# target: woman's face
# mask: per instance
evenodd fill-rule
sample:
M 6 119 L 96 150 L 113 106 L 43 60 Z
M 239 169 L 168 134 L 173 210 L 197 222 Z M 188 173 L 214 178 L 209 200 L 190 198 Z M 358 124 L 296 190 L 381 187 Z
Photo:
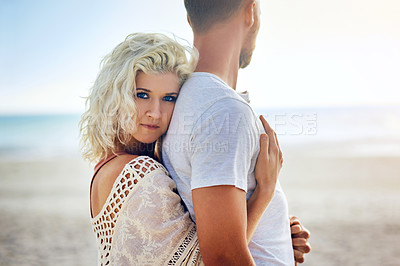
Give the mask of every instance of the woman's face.
M 140 72 L 136 78 L 136 103 L 138 111 L 137 126 L 137 130 L 133 133 L 133 137 L 138 141 L 144 143 L 152 143 L 157 140 L 160 136 L 166 132 L 171 118 L 180 87 L 178 75 L 171 72 L 163 74 L 147 74 Z

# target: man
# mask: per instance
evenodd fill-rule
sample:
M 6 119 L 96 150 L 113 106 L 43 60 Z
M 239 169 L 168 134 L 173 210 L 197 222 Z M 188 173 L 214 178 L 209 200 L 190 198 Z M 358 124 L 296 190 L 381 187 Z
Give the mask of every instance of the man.
M 195 72 L 182 87 L 168 131 L 163 143 L 163 160 L 172 177 L 177 184 L 178 191 L 196 224 L 200 247 L 204 262 L 208 265 L 294 265 L 293 252 L 287 202 L 279 183 L 276 185 L 274 196 L 261 218 L 257 228 L 248 245 L 246 233 L 246 200 L 250 198 L 256 186 L 254 168 L 259 150 L 259 137 L 262 132 L 262 126 L 249 105 L 235 92 L 238 70 L 247 66 L 250 62 L 258 32 L 260 11 L 258 1 L 250 0 L 185 0 L 185 5 L 188 15 L 188 20 L 194 32 L 194 46 L 199 50 L 199 61 Z M 307 245 L 303 243 L 306 248 L 300 252 L 307 252 Z

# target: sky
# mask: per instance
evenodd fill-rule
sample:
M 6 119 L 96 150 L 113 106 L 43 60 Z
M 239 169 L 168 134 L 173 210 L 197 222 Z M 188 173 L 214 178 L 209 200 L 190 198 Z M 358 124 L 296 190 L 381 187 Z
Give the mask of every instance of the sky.
M 250 67 L 239 71 L 238 91 L 249 90 L 252 104 L 255 108 L 367 105 L 400 105 L 400 15 L 400 0 L 340 0 L 332 1 L 310 0 L 261 0 L 261 27 Z M 0 0 L 0 114 L 49 113 L 81 113 L 84 109 L 84 100 L 98 73 L 100 60 L 129 34 L 135 32 L 161 32 L 170 36 L 175 35 L 191 43 L 193 36 L 187 21 L 183 0 L 161 0 L 145 1 L 123 0 L 54 1 L 46 0 Z

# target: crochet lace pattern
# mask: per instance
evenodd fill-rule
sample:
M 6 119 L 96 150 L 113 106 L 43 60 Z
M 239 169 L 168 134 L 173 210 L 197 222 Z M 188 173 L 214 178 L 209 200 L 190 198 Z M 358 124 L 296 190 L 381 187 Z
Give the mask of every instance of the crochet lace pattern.
M 161 168 L 167 175 L 166 169 L 152 158 L 145 156 L 139 156 L 126 165 L 121 173 L 116 180 L 110 193 L 102 209 L 98 215 L 92 219 L 92 226 L 94 231 L 97 236 L 99 252 L 99 265 L 110 265 L 110 254 L 112 246 L 112 237 L 114 234 L 115 226 L 119 216 L 119 213 L 124 203 L 130 192 L 139 181 L 145 176 L 151 172 Z
M 169 266 L 177 265 L 178 263 L 182 264 L 178 264 L 181 265 L 185 264 L 181 260 L 185 255 L 185 250 L 187 253 L 187 248 L 190 242 L 197 237 L 196 236 L 196 228 L 193 226 L 189 232 L 189 233 L 185 238 L 183 242 L 179 245 L 178 249 L 173 255 L 171 259 L 169 260 L 168 265 Z M 197 247 L 193 250 L 192 248 L 191 252 L 193 252 L 193 254 L 188 256 L 186 255 L 187 258 L 191 260 L 189 264 L 186 260 L 187 265 L 196 265 L 202 263 L 199 261 L 200 255 L 200 251 L 199 247 Z

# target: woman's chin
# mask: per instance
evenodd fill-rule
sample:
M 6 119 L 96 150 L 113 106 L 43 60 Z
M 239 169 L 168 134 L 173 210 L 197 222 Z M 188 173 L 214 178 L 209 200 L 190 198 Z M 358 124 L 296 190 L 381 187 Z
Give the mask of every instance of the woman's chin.
M 154 143 L 157 139 L 152 139 L 154 138 L 149 139 L 145 138 L 147 139 L 138 140 L 142 143 L 145 144 L 150 144 Z

